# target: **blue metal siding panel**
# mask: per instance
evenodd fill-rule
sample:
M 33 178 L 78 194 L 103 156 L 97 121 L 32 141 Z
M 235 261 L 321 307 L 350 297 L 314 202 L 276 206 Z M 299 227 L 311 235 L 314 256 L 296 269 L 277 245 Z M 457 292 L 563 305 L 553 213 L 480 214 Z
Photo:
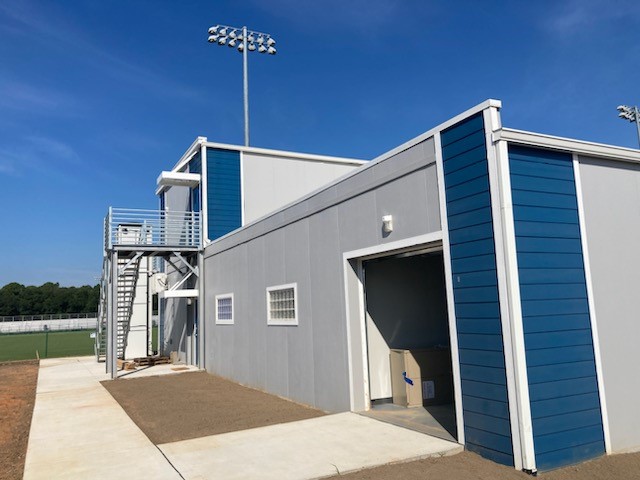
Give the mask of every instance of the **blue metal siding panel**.
M 484 138 L 484 123 L 481 113 L 468 118 L 457 124 L 442 132 L 441 141 L 443 147 L 447 146 L 454 142 L 458 141 L 471 134 L 475 133 L 482 132 L 482 138 Z M 445 167 L 445 173 L 446 171 L 446 165 Z
M 533 424 L 534 443 L 537 467 L 541 470 L 559 467 L 604 454 L 604 441 L 594 357 L 575 185 L 571 155 L 560 152 L 553 152 L 509 145 L 509 154 L 517 252 L 529 387 Z
M 202 173 L 200 152 L 198 152 L 192 158 L 189 162 L 189 167 L 188 169 L 189 173 L 195 173 L 200 174 Z
M 510 465 L 514 465 L 507 393 L 503 343 L 498 294 L 495 252 L 484 126 L 482 114 L 478 114 L 442 132 L 443 162 L 452 272 L 462 385 L 462 397 L 466 447 L 494 461 Z
M 240 155 L 238 151 L 232 151 L 207 148 L 207 190 L 208 236 L 211 241 L 241 227 L 242 222 L 240 174 Z
M 596 442 L 554 451 L 536 456 L 537 465 L 539 470 L 546 470 L 574 464 L 591 459 L 602 454 L 603 445 L 601 441 Z

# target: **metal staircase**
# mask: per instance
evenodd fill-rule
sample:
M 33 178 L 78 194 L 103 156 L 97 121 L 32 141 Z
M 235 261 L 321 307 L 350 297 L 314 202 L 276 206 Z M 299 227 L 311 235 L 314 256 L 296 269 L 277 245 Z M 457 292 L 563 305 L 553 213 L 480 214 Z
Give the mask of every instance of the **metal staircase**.
M 199 277 L 197 262 L 201 255 L 201 218 L 199 212 L 186 211 L 182 212 L 109 208 L 104 224 L 104 254 L 98 322 L 96 334 L 95 353 L 98 361 L 105 360 L 107 373 L 113 378 L 117 378 L 117 359 L 125 359 L 133 312 L 133 307 L 141 266 L 141 259 L 152 257 L 161 258 L 173 266 L 182 275 L 182 279 L 177 279 L 171 290 L 179 289 L 192 276 Z M 174 262 L 181 263 L 183 268 L 178 268 Z
M 96 336 L 96 340 L 94 348 L 97 362 L 100 362 L 106 360 L 107 338 L 107 324 L 108 318 L 107 314 L 108 290 L 108 279 L 110 278 L 109 263 L 105 254 L 103 261 L 102 276 L 100 286 L 100 297 L 98 309 L 98 322 Z
M 117 344 L 116 355 L 118 359 L 124 359 L 127 346 L 127 342 L 138 280 L 140 271 L 140 256 L 136 255 L 132 259 L 118 258 L 118 270 L 116 294 Z M 98 361 L 105 359 L 107 350 L 107 302 L 109 271 L 110 262 L 105 261 L 103 268 L 103 275 L 101 285 L 101 294 L 99 316 L 99 328 L 96 341 L 96 356 Z
M 117 325 L 117 358 L 124 359 L 127 346 L 127 341 L 135 296 L 140 267 L 140 256 L 136 256 L 132 261 L 120 258 L 118 260 L 118 267 L 119 271 L 117 289 L 117 303 L 116 307 Z

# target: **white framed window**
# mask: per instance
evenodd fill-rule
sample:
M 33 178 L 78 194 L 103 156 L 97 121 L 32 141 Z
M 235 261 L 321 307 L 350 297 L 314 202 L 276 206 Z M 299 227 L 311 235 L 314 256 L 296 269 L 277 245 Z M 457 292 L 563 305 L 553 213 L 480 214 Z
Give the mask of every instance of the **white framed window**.
M 234 311 L 233 292 L 228 294 L 223 294 L 215 296 L 216 320 L 216 324 L 227 325 L 234 325 Z
M 290 284 L 270 287 L 266 289 L 267 305 L 268 325 L 298 326 L 297 289 L 297 283 Z

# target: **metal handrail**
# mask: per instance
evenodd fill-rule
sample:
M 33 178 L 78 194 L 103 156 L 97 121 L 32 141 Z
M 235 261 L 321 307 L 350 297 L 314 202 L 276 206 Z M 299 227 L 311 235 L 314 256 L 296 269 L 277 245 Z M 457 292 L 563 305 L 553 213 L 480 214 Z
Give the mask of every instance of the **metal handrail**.
M 131 246 L 155 246 L 179 248 L 201 248 L 201 212 L 181 211 L 168 211 L 114 208 L 110 207 L 105 220 L 105 252 L 118 245 Z

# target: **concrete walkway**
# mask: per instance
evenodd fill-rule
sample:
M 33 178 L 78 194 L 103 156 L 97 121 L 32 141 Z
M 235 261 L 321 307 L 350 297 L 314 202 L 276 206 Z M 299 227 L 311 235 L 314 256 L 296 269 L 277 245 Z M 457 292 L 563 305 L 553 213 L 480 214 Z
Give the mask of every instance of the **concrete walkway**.
M 385 423 L 353 413 L 342 413 L 300 421 L 159 445 L 161 449 L 185 479 L 272 479 L 276 480 L 315 479 L 389 463 L 457 453 L 463 450 L 460 445 Z
M 93 357 L 41 360 L 33 417 L 26 459 L 24 479 L 100 479 L 105 478 L 152 479 L 313 479 L 388 463 L 456 453 L 463 449 L 457 444 L 351 413 L 344 413 L 288 423 L 154 446 L 99 382 L 106 379 L 104 364 L 98 364 Z M 168 364 L 130 373 L 127 378 L 176 372 Z
M 26 458 L 24 480 L 59 479 L 127 478 L 181 479 L 180 476 L 159 451 L 140 430 L 99 382 L 108 378 L 104 371 L 105 366 L 96 362 L 94 357 L 70 358 L 41 360 L 40 365 L 35 403 Z M 170 365 L 137 371 L 129 376 L 165 373 L 171 373 Z

